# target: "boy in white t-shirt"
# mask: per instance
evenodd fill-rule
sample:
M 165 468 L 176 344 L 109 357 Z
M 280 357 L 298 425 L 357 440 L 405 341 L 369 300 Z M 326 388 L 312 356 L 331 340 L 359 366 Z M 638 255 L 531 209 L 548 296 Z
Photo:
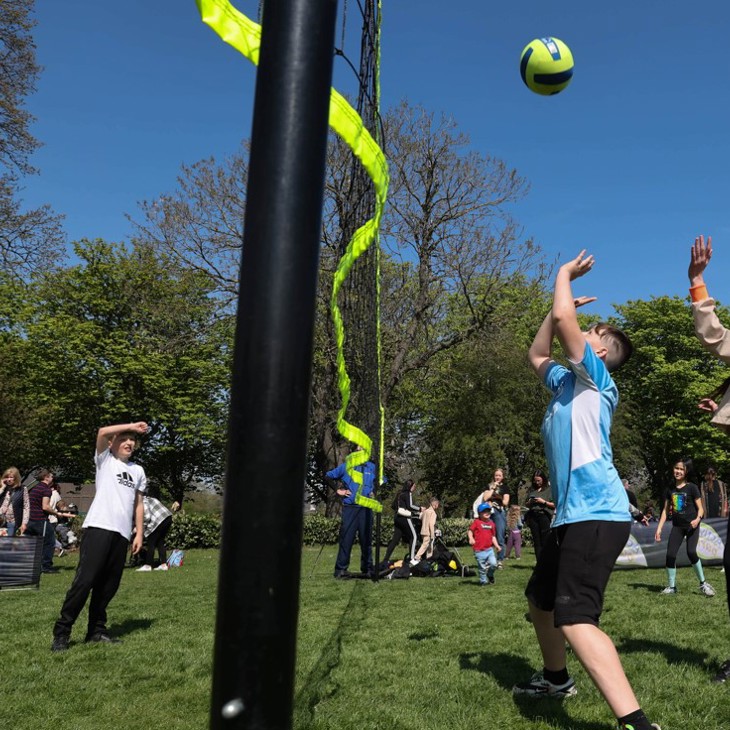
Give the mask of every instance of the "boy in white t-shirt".
M 61 615 L 54 627 L 53 651 L 68 650 L 72 627 L 91 594 L 86 642 L 115 643 L 119 641 L 108 634 L 106 624 L 106 610 L 120 583 L 134 520 L 136 532 L 132 545 L 133 555 L 141 550 L 143 537 L 143 509 L 142 494 L 146 488 L 146 477 L 142 467 L 130 461 L 137 444 L 137 437 L 147 432 L 149 426 L 142 422 L 101 427 L 97 433 L 95 463 L 96 467 L 96 494 L 83 523 L 84 533 L 81 543 L 78 568 L 61 610 Z

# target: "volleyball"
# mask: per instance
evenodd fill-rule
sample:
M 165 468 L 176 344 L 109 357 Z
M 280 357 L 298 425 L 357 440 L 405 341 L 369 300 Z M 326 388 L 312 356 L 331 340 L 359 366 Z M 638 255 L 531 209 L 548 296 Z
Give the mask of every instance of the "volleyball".
M 572 54 L 567 45 L 557 38 L 549 37 L 542 37 L 534 40 L 525 47 L 521 54 L 520 71 L 523 82 L 532 91 L 541 95 L 554 95 L 566 88 L 572 79 L 574 62 Z

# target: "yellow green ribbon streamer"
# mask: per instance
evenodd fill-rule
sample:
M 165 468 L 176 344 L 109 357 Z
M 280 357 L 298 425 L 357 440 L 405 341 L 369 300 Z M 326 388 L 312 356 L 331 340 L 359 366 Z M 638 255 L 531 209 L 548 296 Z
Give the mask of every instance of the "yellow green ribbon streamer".
M 374 185 L 376 197 L 374 216 L 356 231 L 349 242 L 335 274 L 331 302 L 337 347 L 338 384 L 342 400 L 337 419 L 338 430 L 342 436 L 363 449 L 351 453 L 346 459 L 346 469 L 351 478 L 358 486 L 355 502 L 378 512 L 382 511 L 382 504 L 376 500 L 362 495 L 363 476 L 355 467 L 369 461 L 373 441 L 363 431 L 347 421 L 345 415 L 350 398 L 350 381 L 344 358 L 344 327 L 337 299 L 341 287 L 356 260 L 376 241 L 386 199 L 389 180 L 387 164 L 384 154 L 365 126 L 357 111 L 333 87 L 330 97 L 329 124 L 350 148 L 367 171 Z M 262 27 L 233 7 L 228 0 L 196 0 L 203 22 L 210 26 L 224 41 L 232 46 L 253 63 L 258 66 Z M 381 413 L 379 479 L 382 484 L 384 434 L 381 403 L 379 405 Z M 380 359 L 379 316 L 378 317 L 378 362 Z M 379 281 L 376 292 L 379 298 Z

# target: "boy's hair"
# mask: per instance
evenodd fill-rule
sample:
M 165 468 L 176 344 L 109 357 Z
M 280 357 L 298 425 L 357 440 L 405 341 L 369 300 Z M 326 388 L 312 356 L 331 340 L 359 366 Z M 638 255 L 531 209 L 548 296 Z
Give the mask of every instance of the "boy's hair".
M 608 351 L 605 359 L 605 363 L 608 371 L 612 372 L 618 369 L 630 358 L 633 353 L 633 346 L 628 336 L 620 329 L 612 325 L 601 322 L 592 327 L 606 347 Z
M 45 480 L 44 479 L 52 474 L 52 472 L 46 468 L 42 468 L 37 473 L 35 478 L 39 481 Z

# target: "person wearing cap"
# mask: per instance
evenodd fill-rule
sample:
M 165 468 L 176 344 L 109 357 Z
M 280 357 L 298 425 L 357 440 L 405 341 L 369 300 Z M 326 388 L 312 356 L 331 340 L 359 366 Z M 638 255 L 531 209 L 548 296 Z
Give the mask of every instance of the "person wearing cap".
M 497 566 L 497 559 L 495 551 L 499 551 L 500 546 L 496 536 L 496 527 L 491 518 L 492 507 L 489 502 L 484 502 L 477 507 L 478 518 L 473 521 L 468 529 L 468 541 L 474 551 L 479 578 L 479 585 L 493 584 L 495 581 L 494 576 Z

